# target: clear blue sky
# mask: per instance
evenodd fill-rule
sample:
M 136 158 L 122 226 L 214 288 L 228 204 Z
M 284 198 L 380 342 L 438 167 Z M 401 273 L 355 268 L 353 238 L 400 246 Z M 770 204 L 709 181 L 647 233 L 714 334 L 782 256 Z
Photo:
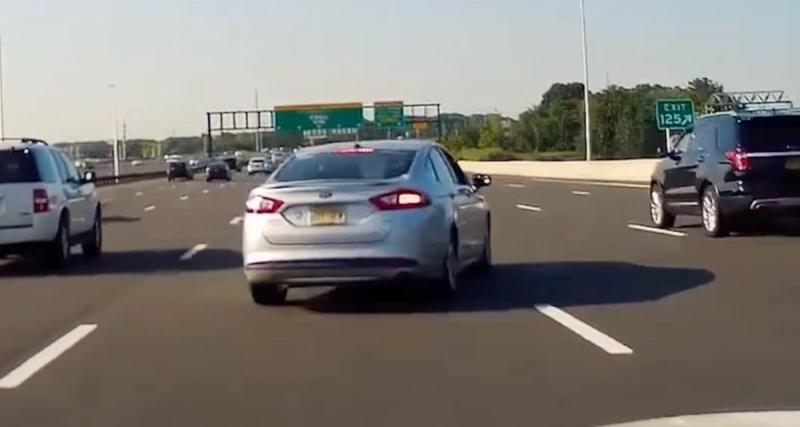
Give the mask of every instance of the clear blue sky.
M 204 112 L 210 109 L 247 108 L 253 105 L 253 90 L 259 89 L 262 107 L 288 103 L 401 99 L 411 102 L 440 101 L 446 111 L 518 113 L 537 102 L 552 82 L 582 80 L 578 0 L 261 0 L 0 0 L 0 31 L 5 49 L 6 134 L 41 136 L 53 141 L 107 139 L 112 131 L 110 83 L 115 82 L 120 114 L 128 123 L 129 137 L 161 137 L 202 133 L 204 129 Z M 590 42 L 591 89 L 604 88 L 607 74 L 613 84 L 624 85 L 653 81 L 676 86 L 696 76 L 710 76 L 734 90 L 782 88 L 800 102 L 800 0 L 586 0 Z

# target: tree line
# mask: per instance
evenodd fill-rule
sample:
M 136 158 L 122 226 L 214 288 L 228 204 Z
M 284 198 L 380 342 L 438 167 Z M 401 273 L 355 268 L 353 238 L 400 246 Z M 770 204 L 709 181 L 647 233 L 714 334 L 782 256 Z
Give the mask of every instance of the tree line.
M 452 151 L 460 153 L 473 151 L 479 153 L 477 160 L 503 160 L 517 158 L 531 158 L 530 154 L 560 154 L 564 157 L 584 158 L 585 154 L 584 107 L 584 88 L 582 83 L 555 83 L 543 95 L 540 103 L 524 111 L 515 119 L 504 117 L 497 114 L 465 116 L 458 114 L 449 114 L 443 117 L 446 131 L 443 143 Z M 712 95 L 723 91 L 723 85 L 708 78 L 695 78 L 684 87 L 671 87 L 655 84 L 643 84 L 630 88 L 613 85 L 599 92 L 590 94 L 590 103 L 592 151 L 595 158 L 632 158 L 656 156 L 665 149 L 665 133 L 657 129 L 655 119 L 655 100 L 662 98 L 691 98 L 698 112 Z

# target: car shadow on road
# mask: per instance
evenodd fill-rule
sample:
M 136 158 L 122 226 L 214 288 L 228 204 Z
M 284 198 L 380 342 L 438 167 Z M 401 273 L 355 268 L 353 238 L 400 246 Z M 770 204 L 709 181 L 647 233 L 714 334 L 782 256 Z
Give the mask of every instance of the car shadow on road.
M 98 259 L 91 259 L 84 257 L 78 253 L 74 254 L 66 268 L 56 271 L 46 267 L 39 259 L 31 258 L 23 258 L 7 261 L 4 265 L 0 263 L 0 278 L 25 277 L 80 276 L 124 274 L 163 274 L 185 272 L 204 272 L 221 270 L 242 269 L 242 256 L 240 252 L 231 250 L 210 248 L 199 253 L 191 259 L 186 261 L 179 260 L 187 249 L 144 250 L 140 251 L 106 252 Z
M 400 283 L 383 286 L 367 285 L 354 285 L 337 288 L 307 300 L 293 303 L 312 311 L 327 313 L 389 313 L 501 311 L 519 309 L 530 309 L 539 304 L 550 304 L 561 307 L 649 302 L 654 301 L 713 282 L 714 274 L 704 269 L 643 266 L 624 262 L 558 262 L 552 263 L 514 264 L 496 265 L 491 275 L 485 278 L 465 277 L 457 295 L 449 301 L 437 298 L 430 288 L 421 283 Z
M 103 216 L 103 223 L 123 223 L 140 222 L 142 218 L 138 217 L 118 216 Z

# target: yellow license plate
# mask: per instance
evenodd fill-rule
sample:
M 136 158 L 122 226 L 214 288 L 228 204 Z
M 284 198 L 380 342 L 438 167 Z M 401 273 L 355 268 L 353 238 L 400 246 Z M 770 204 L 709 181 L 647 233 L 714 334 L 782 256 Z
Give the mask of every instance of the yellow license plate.
M 310 223 L 312 226 L 331 225 L 342 225 L 346 223 L 346 214 L 342 209 L 334 208 L 310 208 Z
M 787 159 L 785 165 L 786 169 L 791 170 L 800 170 L 800 157 L 796 158 L 793 158 Z

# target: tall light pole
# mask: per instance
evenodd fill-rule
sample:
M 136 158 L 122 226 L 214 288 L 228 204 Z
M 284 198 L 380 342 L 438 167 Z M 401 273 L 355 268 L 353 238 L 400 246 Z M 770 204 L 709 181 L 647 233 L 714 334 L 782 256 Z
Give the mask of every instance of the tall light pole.
M 585 119 L 585 132 L 586 154 L 586 161 L 591 161 L 591 127 L 589 105 L 590 105 L 589 94 L 589 76 L 588 59 L 587 36 L 584 0 L 580 0 L 581 26 L 583 60 L 584 78 L 584 97 Z
M 119 145 L 117 123 L 117 110 L 116 95 L 115 91 L 116 87 L 114 84 L 110 84 L 107 86 L 111 89 L 112 107 L 112 114 L 113 138 L 112 145 L 113 167 L 113 173 L 115 177 L 119 175 Z
M 4 76 L 3 69 L 2 41 L 2 39 L 0 36 L 0 139 L 5 138 L 4 115 L 4 101 L 3 80 Z
M 255 149 L 257 153 L 260 153 L 262 149 L 261 145 L 260 130 L 260 114 L 256 112 L 257 128 L 255 134 Z M 255 90 L 254 94 L 255 98 L 255 110 L 258 111 L 259 107 L 259 101 L 258 90 Z

